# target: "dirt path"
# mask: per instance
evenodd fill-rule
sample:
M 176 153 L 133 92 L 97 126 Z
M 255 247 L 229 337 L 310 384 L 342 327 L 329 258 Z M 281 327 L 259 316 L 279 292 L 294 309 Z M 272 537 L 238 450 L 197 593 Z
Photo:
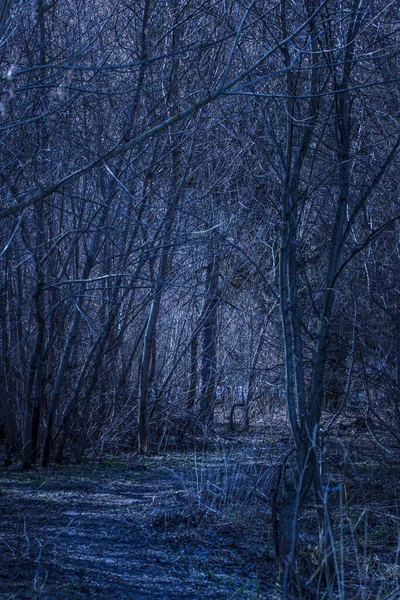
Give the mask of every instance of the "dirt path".
M 189 475 L 189 466 L 182 472 L 182 457 L 166 456 L 147 460 L 144 464 L 138 464 L 130 457 L 106 459 L 97 464 L 24 473 L 10 469 L 3 469 L 0 474 L 0 597 L 6 599 L 78 599 L 89 598 L 115 600 L 133 599 L 274 598 L 272 567 L 265 550 L 267 542 L 251 524 L 240 518 L 235 522 L 212 518 L 212 514 L 188 499 L 190 492 L 185 483 Z

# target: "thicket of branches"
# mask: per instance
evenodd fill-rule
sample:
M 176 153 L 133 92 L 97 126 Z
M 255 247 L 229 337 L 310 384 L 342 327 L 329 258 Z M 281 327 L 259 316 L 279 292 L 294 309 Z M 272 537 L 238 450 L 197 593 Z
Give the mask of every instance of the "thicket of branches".
M 389 0 L 212 1 L 146 0 L 135 2 L 58 2 L 5 0 L 0 4 L 1 144 L 1 237 L 0 260 L 1 370 L 0 411 L 9 457 L 20 451 L 25 469 L 38 460 L 43 467 L 73 451 L 80 461 L 87 447 L 107 443 L 111 449 L 123 445 L 143 453 L 162 447 L 167 428 L 178 418 L 188 428 L 200 423 L 204 432 L 220 403 L 243 404 L 246 428 L 259 399 L 281 398 L 287 405 L 295 452 L 280 516 L 279 554 L 289 578 L 296 561 L 297 515 L 311 486 L 321 494 L 317 471 L 321 418 L 325 409 L 340 411 L 348 403 L 376 411 L 396 438 L 400 421 L 399 186 L 400 106 L 398 6 Z M 327 531 L 326 517 L 321 516 L 321 530 Z

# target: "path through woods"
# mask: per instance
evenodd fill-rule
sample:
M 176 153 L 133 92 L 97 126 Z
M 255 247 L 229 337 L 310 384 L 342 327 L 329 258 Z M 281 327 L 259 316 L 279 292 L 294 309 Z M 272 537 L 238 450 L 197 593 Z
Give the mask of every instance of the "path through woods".
M 2 473 L 0 509 L 2 524 L 0 540 L 0 597 L 8 600 L 38 598 L 45 599 L 90 598 L 115 600 L 137 598 L 246 598 L 271 597 L 271 582 L 267 585 L 265 575 L 265 541 L 257 530 L 244 522 L 225 522 L 219 518 L 212 519 L 212 510 L 205 516 L 205 508 L 188 502 L 186 484 L 185 461 L 174 454 L 146 459 L 146 465 L 135 463 L 133 457 L 107 458 L 97 464 L 26 473 L 4 469 Z
M 271 502 L 277 480 L 277 467 L 288 453 L 289 432 L 281 414 L 271 417 L 271 425 L 251 434 L 225 433 L 214 440 L 206 450 L 202 447 L 140 458 L 131 454 L 96 456 L 81 466 L 69 465 L 25 472 L 16 466 L 0 468 L 0 600 L 76 600 L 209 599 L 277 600 L 281 598 L 279 572 L 275 561 L 272 535 Z M 336 556 L 345 600 L 397 600 L 400 596 L 400 520 L 398 508 L 400 464 L 397 459 L 397 442 L 387 443 L 393 460 L 387 461 L 365 427 L 362 417 L 348 414 L 338 423 L 327 443 L 324 479 L 333 522 L 333 535 L 343 540 Z M 311 493 L 304 510 L 299 568 L 305 589 L 304 599 L 327 599 L 324 583 L 319 577 L 318 530 L 314 497 Z M 382 440 L 385 432 L 376 425 L 374 433 Z

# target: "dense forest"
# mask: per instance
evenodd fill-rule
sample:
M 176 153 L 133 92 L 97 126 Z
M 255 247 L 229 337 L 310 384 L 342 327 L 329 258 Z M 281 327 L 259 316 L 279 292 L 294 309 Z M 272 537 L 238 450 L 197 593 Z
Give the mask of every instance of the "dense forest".
M 369 592 L 363 569 L 367 560 L 367 540 L 357 556 L 358 591 L 346 587 L 345 536 L 353 540 L 359 518 L 344 516 L 344 505 L 351 504 L 337 470 L 351 453 L 343 434 L 363 447 L 366 488 L 386 473 L 394 492 L 383 485 L 378 495 L 392 506 L 376 520 L 397 512 L 400 438 L 400 12 L 396 0 L 100 0 L 0 0 L 0 243 L 0 447 L 4 479 L 65 469 L 104 456 L 126 456 L 143 468 L 165 453 L 225 452 L 239 441 L 249 447 L 283 430 L 284 444 L 272 459 L 266 449 L 260 460 L 267 473 L 263 486 L 268 523 L 259 520 L 259 531 L 270 531 L 280 596 L 245 594 L 241 597 L 398 598 L 399 515 L 391 524 L 392 575 L 378 575 L 386 584 Z M 304 566 L 306 513 L 315 519 L 313 563 Z M 368 500 L 363 515 L 372 509 Z

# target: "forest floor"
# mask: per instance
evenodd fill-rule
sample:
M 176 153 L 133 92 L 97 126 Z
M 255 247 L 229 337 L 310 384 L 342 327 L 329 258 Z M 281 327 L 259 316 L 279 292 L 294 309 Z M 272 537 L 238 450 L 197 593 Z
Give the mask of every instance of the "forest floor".
M 276 422 L 261 433 L 246 435 L 225 434 L 207 449 L 167 452 L 143 458 L 131 454 L 103 455 L 84 464 L 24 472 L 14 466 L 0 469 L 0 598 L 5 600 L 44 599 L 204 599 L 280 599 L 280 576 L 274 557 L 271 521 L 271 494 L 277 474 L 277 466 L 287 450 L 289 438 L 287 430 Z M 337 550 L 337 566 L 342 592 L 339 598 L 392 600 L 400 598 L 399 567 L 400 511 L 398 507 L 398 465 L 387 467 L 366 434 L 357 432 L 355 420 L 352 427 L 338 429 L 330 445 L 326 479 Z M 315 502 L 311 498 L 302 515 L 300 568 L 307 577 L 312 598 L 328 597 L 318 590 L 318 571 Z
M 0 599 L 76 599 L 91 598 L 107 600 L 173 598 L 273 598 L 274 584 L 273 574 L 274 562 L 268 554 L 268 531 L 261 523 L 263 500 L 249 512 L 232 497 L 234 485 L 242 486 L 243 481 L 226 478 L 235 474 L 225 458 L 218 452 L 204 453 L 165 453 L 140 459 L 132 455 L 106 456 L 79 466 L 70 466 L 25 472 L 11 467 L 0 471 Z M 225 497 L 220 495 L 220 485 L 226 486 Z M 248 448 L 244 447 L 243 452 L 246 457 Z

